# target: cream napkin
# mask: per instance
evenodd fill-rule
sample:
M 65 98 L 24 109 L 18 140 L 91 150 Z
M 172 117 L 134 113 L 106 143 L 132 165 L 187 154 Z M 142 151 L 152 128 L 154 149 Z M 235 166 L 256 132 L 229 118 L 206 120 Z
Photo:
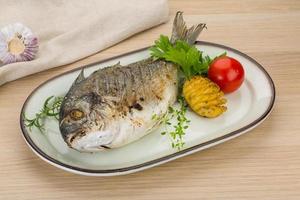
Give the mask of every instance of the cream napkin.
M 33 61 L 8 64 L 0 67 L 0 85 L 24 76 L 55 67 L 67 64 L 75 61 L 95 53 L 125 39 L 134 34 L 164 22 L 168 20 L 168 6 L 166 0 L 53 0 L 49 1 L 31 0 L 0 0 L 0 28 L 11 23 L 20 22 L 29 27 L 32 31 L 38 37 L 40 46 L 38 55 Z

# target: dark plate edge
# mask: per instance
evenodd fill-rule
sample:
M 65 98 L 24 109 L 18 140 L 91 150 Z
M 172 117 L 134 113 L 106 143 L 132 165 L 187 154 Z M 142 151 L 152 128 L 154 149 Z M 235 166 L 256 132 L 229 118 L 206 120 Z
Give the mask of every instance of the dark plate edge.
M 69 165 L 61 162 L 49 156 L 36 146 L 30 137 L 25 127 L 22 113 L 24 112 L 27 103 L 32 95 L 41 87 L 45 84 L 54 79 L 77 70 L 85 68 L 93 65 L 102 63 L 110 60 L 115 58 L 124 56 L 144 50 L 150 47 L 142 48 L 119 55 L 115 56 L 99 61 L 90 64 L 82 67 L 76 68 L 58 75 L 49 79 L 41 84 L 36 88 L 32 91 L 25 101 L 22 107 L 20 115 L 20 124 L 23 136 L 32 149 L 42 157 L 47 160 L 51 163 L 55 164 L 73 171 L 81 172 L 91 174 L 112 174 L 117 173 L 134 171 L 140 168 L 150 167 L 161 162 L 166 162 L 171 159 L 195 150 L 205 146 L 210 145 L 234 136 L 254 127 L 264 120 L 268 115 L 271 111 L 274 105 L 275 101 L 276 92 L 274 83 L 272 79 L 262 65 L 261 65 L 255 60 L 249 56 L 235 49 L 219 44 L 203 41 L 196 41 L 195 45 L 196 44 L 201 44 L 218 47 L 232 51 L 248 59 L 259 67 L 266 76 L 268 80 L 271 87 L 272 93 L 272 98 L 269 105 L 267 109 L 261 116 L 251 123 L 237 130 L 220 137 L 214 139 L 194 146 L 172 154 L 153 160 L 137 165 L 132 166 L 123 168 L 103 170 L 95 170 L 82 168 Z

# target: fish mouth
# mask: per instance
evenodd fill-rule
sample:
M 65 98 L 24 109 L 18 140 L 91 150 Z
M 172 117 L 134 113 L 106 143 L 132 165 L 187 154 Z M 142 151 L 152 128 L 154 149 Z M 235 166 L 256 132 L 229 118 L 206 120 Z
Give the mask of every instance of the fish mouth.
M 75 133 L 70 135 L 67 139 L 66 141 L 69 147 L 78 151 L 83 152 L 94 152 L 106 150 L 111 149 L 111 144 L 114 138 L 112 132 L 108 131 L 99 131 L 87 132 L 83 130 L 80 130 Z
M 85 136 L 83 135 L 87 132 L 81 129 L 77 131 L 76 131 L 73 133 L 67 134 L 69 135 L 65 138 L 65 142 L 69 145 L 68 146 L 72 147 L 72 143 L 77 139 L 80 137 Z
M 106 145 L 101 145 L 100 147 L 104 148 L 105 149 L 112 149 Z

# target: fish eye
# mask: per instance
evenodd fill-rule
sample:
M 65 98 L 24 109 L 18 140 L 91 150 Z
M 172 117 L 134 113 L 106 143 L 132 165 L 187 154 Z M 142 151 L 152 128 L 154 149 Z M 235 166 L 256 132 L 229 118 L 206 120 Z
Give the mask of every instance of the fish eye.
M 83 118 L 84 116 L 84 114 L 81 110 L 75 109 L 71 111 L 69 115 L 70 115 L 70 117 L 74 120 L 79 120 Z

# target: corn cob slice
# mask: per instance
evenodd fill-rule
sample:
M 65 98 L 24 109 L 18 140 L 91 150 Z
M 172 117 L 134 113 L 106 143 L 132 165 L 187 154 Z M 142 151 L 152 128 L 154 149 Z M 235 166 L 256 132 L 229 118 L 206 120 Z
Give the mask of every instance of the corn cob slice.
M 224 97 L 224 93 L 220 90 L 219 86 L 207 78 L 200 76 L 195 76 L 184 83 L 183 88 L 183 95 L 190 108 L 199 115 L 205 117 L 209 118 L 213 118 L 218 116 L 225 112 L 227 109 L 226 105 L 225 105 L 227 101 Z

